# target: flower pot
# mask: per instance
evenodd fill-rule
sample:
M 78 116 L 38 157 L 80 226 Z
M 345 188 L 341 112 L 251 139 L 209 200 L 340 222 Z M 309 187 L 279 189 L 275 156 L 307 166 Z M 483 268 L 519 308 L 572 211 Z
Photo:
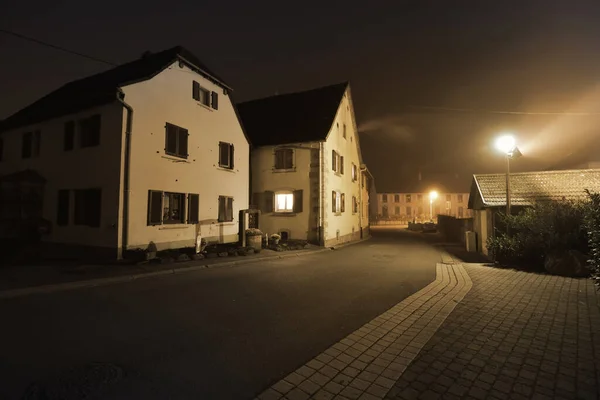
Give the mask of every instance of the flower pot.
M 271 239 L 271 244 L 274 245 L 278 245 L 280 240 L 281 239 Z
M 260 252 L 262 248 L 262 235 L 247 235 L 246 238 L 247 243 L 248 247 L 252 247 L 255 251 L 256 252 Z

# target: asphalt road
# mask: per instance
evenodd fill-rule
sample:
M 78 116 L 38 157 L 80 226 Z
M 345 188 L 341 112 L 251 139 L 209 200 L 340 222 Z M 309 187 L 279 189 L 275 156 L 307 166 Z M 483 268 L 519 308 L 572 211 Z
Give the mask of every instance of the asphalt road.
M 435 264 L 440 261 L 439 253 L 416 234 L 389 229 L 375 231 L 371 240 L 330 252 L 266 262 L 205 270 L 93 288 L 35 295 L 0 301 L 0 399 L 39 398 L 40 387 L 60 398 L 80 398 L 83 393 L 94 399 L 214 399 L 245 399 L 250 398 L 353 331 L 435 279 Z

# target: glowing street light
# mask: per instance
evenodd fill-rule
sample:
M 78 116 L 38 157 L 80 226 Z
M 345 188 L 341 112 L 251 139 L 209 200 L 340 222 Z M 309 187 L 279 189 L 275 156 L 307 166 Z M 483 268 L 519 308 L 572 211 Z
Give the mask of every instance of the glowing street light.
M 429 193 L 430 205 L 430 218 L 432 222 L 433 220 L 433 202 L 437 199 L 438 195 L 437 191 L 432 191 Z
M 497 138 L 495 142 L 495 146 L 497 150 L 506 155 L 507 162 L 506 183 L 506 214 L 510 215 L 511 210 L 510 197 L 510 159 L 519 157 L 522 155 L 516 145 L 516 140 L 514 136 L 509 134 L 505 134 Z

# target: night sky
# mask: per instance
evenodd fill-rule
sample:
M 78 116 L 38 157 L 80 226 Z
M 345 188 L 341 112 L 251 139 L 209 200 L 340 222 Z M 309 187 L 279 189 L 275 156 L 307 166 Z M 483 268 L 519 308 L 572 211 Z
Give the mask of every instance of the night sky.
M 112 62 L 123 63 L 139 57 L 145 50 L 158 51 L 180 44 L 188 48 L 233 87 L 238 101 L 315 87 L 347 80 L 351 82 L 364 156 L 380 191 L 405 190 L 421 171 L 424 181 L 444 180 L 446 184 L 467 188 L 473 173 L 503 172 L 504 161 L 491 147 L 493 136 L 502 131 L 514 131 L 525 156 L 514 163 L 514 170 L 543 169 L 579 156 L 600 142 L 600 110 L 600 1 L 555 1 L 428 0 L 377 2 L 330 2 L 232 1 L 210 2 L 145 1 L 143 7 L 112 0 L 90 3 L 79 1 L 4 1 L 0 7 L 0 27 Z M 0 118 L 4 118 L 66 82 L 103 71 L 109 66 L 0 33 Z M 535 113 L 585 113 L 589 115 L 525 114 L 501 114 L 488 111 L 511 111 Z M 468 110 L 464 111 L 429 109 L 424 106 Z

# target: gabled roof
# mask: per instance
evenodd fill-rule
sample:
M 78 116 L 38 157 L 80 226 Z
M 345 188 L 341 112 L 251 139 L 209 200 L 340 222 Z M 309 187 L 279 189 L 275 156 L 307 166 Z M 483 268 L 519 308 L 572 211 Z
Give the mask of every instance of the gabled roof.
M 177 46 L 157 53 L 150 53 L 138 59 L 92 76 L 68 83 L 2 121 L 0 123 L 0 132 L 36 123 L 77 112 L 92 107 L 110 103 L 116 99 L 117 91 L 120 87 L 150 79 L 165 69 L 175 61 L 179 60 L 209 79 L 223 87 L 230 89 L 221 79 L 212 72 L 190 52 L 181 46 Z
M 325 140 L 330 130 L 341 101 L 348 86 L 348 82 L 337 84 L 301 92 L 279 95 L 245 102 L 238 104 L 238 109 L 247 133 L 253 145 L 258 146 L 275 145 L 319 141 Z
M 586 197 L 585 189 L 596 192 L 600 191 L 600 169 L 580 169 L 576 170 L 549 171 L 514 173 L 510 173 L 510 185 L 511 205 L 520 206 L 532 206 L 536 201 L 558 200 L 580 200 Z M 506 206 L 506 174 L 482 174 L 473 176 L 469 201 L 469 208 L 477 209 L 502 206 Z

